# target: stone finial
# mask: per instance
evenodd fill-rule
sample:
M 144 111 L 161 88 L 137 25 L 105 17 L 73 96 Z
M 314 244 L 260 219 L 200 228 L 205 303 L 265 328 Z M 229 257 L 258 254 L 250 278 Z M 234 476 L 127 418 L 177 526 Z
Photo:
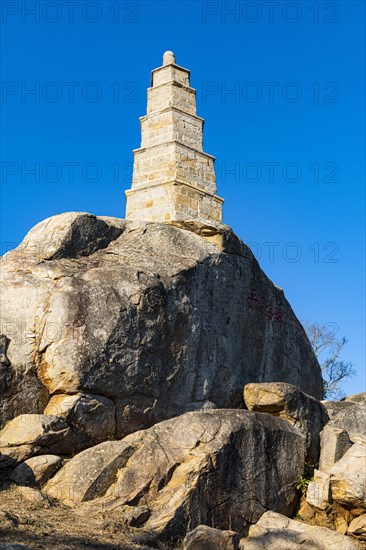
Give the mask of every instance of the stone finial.
M 164 66 L 177 63 L 176 62 L 175 55 L 172 51 L 166 51 L 163 55 L 163 64 Z

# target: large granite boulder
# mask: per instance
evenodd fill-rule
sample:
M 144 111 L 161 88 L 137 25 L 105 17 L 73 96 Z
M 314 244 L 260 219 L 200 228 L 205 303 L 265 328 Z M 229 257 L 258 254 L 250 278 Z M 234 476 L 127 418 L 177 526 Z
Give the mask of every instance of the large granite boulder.
M 348 527 L 348 529 L 347 533 L 352 536 L 363 542 L 366 542 L 366 514 L 363 514 L 352 520 Z
M 331 401 L 323 400 L 322 403 L 327 411 L 328 414 L 330 419 L 346 409 L 353 406 L 355 403 L 351 401 L 341 400 L 343 401 Z
M 321 432 L 321 450 L 319 466 L 319 470 L 315 470 L 313 481 L 309 484 L 306 496 L 306 501 L 301 508 L 300 513 L 304 519 L 320 521 L 331 526 L 340 532 L 346 533 L 349 525 L 353 519 L 366 511 L 366 404 L 362 399 L 352 403 L 352 406 L 345 408 L 332 417 Z
M 326 409 L 330 418 L 337 415 L 338 413 L 342 412 L 346 409 L 353 406 L 355 403 L 366 402 L 366 392 L 350 395 L 346 397 L 339 401 L 330 401 L 326 400 L 322 401 L 322 403 Z
M 278 383 L 251 383 L 246 385 L 244 389 L 244 400 L 248 409 L 259 412 L 265 412 L 284 419 L 302 431 L 306 438 L 306 460 L 313 465 L 318 463 L 320 452 L 320 433 L 323 428 L 329 419 L 326 409 L 321 402 L 303 392 L 296 387 L 290 384 L 277 382 Z
M 59 453 L 69 455 L 80 450 L 78 441 L 71 429 L 63 419 L 56 416 L 46 415 L 27 414 L 18 416 L 9 422 L 0 432 L 0 468 L 14 467 L 18 464 L 34 456 L 48 454 L 57 454 Z
M 249 537 L 241 539 L 240 546 L 240 550 L 362 550 L 363 546 L 359 542 L 325 527 L 312 526 L 299 521 L 292 520 L 280 514 L 268 511 L 260 519 L 257 524 L 252 526 L 249 530 Z
M 32 229 L 18 248 L 6 254 L 2 261 L 2 281 L 1 298 L 3 350 L 0 368 L 1 414 L 3 422 L 20 413 L 43 412 L 48 395 L 81 393 L 106 397 L 115 403 L 118 437 L 188 411 L 206 408 L 243 408 L 242 388 L 248 382 L 279 381 L 293 383 L 309 395 L 321 398 L 322 380 L 319 366 L 305 333 L 281 290 L 265 276 L 248 247 L 225 225 L 208 226 L 201 222 L 185 222 L 170 224 L 126 221 L 114 218 L 100 218 L 84 213 L 66 213 L 45 220 Z
M 320 435 L 321 445 L 321 451 L 319 465 L 319 469 L 325 472 L 329 472 L 334 463 L 340 460 L 353 443 L 357 443 L 366 444 L 366 402 L 356 403 L 340 412 L 332 418 L 325 426 Z
M 343 456 L 340 460 L 333 465 L 330 471 L 330 487 L 332 500 L 349 510 L 355 515 L 359 515 L 366 512 L 366 444 L 355 443 Z
M 46 487 L 46 491 L 50 496 L 59 500 L 70 506 L 73 506 L 78 503 L 94 499 L 105 494 L 108 489 L 115 481 L 119 469 L 123 467 L 134 451 L 133 447 L 123 441 L 107 441 L 88 449 L 78 454 L 61 469 L 50 481 Z
M 239 546 L 239 537 L 235 532 L 229 531 L 224 531 L 212 528 L 205 525 L 200 525 L 186 535 L 183 544 L 183 550 L 238 550 Z
M 62 465 L 62 458 L 56 455 L 43 455 L 37 456 L 28 459 L 15 468 L 11 475 L 11 480 L 22 486 L 38 487 L 44 484 Z
M 328 510 L 330 503 L 330 474 L 325 472 L 320 471 L 315 468 L 314 473 L 313 480 L 309 483 L 306 494 L 306 500 L 309 505 L 319 509 L 320 510 Z
M 55 415 L 64 418 L 75 434 L 76 434 L 81 447 L 82 441 L 84 447 L 95 445 L 101 442 L 115 437 L 116 429 L 116 412 L 113 400 L 107 398 L 102 396 L 79 393 L 71 395 L 57 394 L 51 398 L 44 412 L 47 415 Z
M 82 452 L 69 461 L 45 486 L 46 494 L 69 505 L 84 508 L 87 515 L 89 509 L 103 509 L 106 513 L 120 511 L 122 516 L 128 505 L 146 513 L 141 507 L 148 507 L 150 513 L 145 516 L 143 528 L 169 540 L 185 534 L 188 526 L 193 529 L 201 523 L 219 529 L 230 529 L 241 533 L 249 523 L 255 523 L 268 508 L 286 514 L 291 514 L 297 500 L 296 484 L 304 469 L 305 439 L 301 432 L 287 422 L 269 415 L 241 410 L 209 410 L 189 413 L 157 424 L 148 429 L 134 433 L 117 442 L 106 442 Z M 122 455 L 123 461 L 117 462 Z
M 60 412 L 60 417 L 53 414 L 25 414 L 17 416 L 7 423 L 0 433 L 0 468 L 14 467 L 18 464 L 32 457 L 52 453 L 71 456 L 84 449 L 105 440 L 112 438 L 115 432 L 111 429 L 115 424 L 113 401 L 103 397 L 93 396 L 71 396 L 69 401 L 62 395 L 57 407 L 53 404 L 46 412 Z
M 353 394 L 345 397 L 342 401 L 349 402 L 366 402 L 366 392 L 360 392 L 362 393 Z

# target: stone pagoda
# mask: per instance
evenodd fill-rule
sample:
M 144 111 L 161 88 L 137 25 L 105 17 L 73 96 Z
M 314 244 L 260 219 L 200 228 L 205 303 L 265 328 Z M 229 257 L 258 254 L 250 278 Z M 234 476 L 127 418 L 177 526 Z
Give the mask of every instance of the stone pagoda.
M 203 128 L 204 120 L 196 115 L 196 90 L 190 87 L 190 71 L 177 65 L 174 54 L 168 50 L 163 57 L 163 66 L 152 71 L 151 84 L 147 94 L 147 115 L 140 118 L 142 139 L 140 148 L 133 151 L 134 155 L 134 165 L 132 187 L 126 191 L 126 219 L 159 222 L 166 222 L 178 220 L 196 220 L 222 222 L 222 199 L 216 195 L 216 181 L 214 169 L 215 158 L 203 151 Z

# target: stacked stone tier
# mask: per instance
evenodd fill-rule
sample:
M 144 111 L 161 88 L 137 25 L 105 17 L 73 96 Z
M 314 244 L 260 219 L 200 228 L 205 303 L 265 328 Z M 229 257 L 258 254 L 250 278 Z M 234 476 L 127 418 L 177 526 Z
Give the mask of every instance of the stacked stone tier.
M 177 82 L 173 81 L 157 87 L 152 87 L 147 90 L 147 115 L 156 111 L 162 111 L 169 107 L 174 107 L 184 112 L 192 115 L 196 115 L 196 90 L 192 88 L 183 86 Z
M 177 141 L 173 141 L 164 143 L 144 149 L 138 149 L 134 151 L 134 166 L 132 188 L 136 189 L 148 183 L 162 183 L 174 180 L 178 180 L 209 193 L 215 194 L 216 190 L 216 181 L 214 167 L 215 158 L 208 154 L 197 150 Z
M 164 65 L 153 70 L 151 74 L 151 87 L 156 87 L 173 81 L 185 87 L 190 87 L 190 71 L 176 64 L 171 64 L 169 65 Z
M 142 185 L 137 189 L 126 190 L 127 203 L 126 218 L 137 220 L 149 220 L 153 222 L 160 222 L 178 220 L 189 220 L 193 219 L 210 220 L 218 222 L 222 222 L 222 205 L 224 200 L 216 195 L 212 195 L 188 184 L 174 180 L 161 183 L 159 182 Z
M 142 135 L 141 148 L 145 148 L 176 140 L 192 148 L 202 151 L 203 147 L 203 130 L 204 120 L 196 115 L 187 113 L 175 107 L 168 107 L 160 111 L 156 111 L 140 118 L 141 130 Z

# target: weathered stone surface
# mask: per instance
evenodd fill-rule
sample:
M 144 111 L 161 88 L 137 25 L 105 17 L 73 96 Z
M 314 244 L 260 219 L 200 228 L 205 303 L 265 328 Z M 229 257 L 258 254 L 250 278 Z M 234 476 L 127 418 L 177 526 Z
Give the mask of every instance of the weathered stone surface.
M 31 502 L 35 505 L 41 506 L 47 508 L 50 504 L 46 496 L 40 491 L 34 488 L 25 486 L 18 486 L 17 491 L 20 495 L 22 500 L 26 500 Z
M 330 474 L 314 469 L 314 480 L 309 483 L 306 494 L 306 499 L 307 503 L 320 509 L 325 510 L 329 506 L 330 488 L 329 482 L 330 482 Z
M 366 511 L 366 445 L 356 443 L 350 448 L 338 462 L 333 465 L 330 471 L 330 486 L 332 499 L 351 511 L 356 515 L 360 514 Z
M 41 415 L 21 415 L 10 421 L 0 433 L 0 443 L 1 447 L 7 447 L 18 446 L 37 443 L 46 445 L 53 442 L 59 434 L 59 432 L 69 432 L 69 428 L 64 420 L 55 416 Z
M 85 257 L 91 255 L 95 250 L 106 247 L 109 242 L 123 231 L 124 221 L 120 219 L 97 217 L 84 213 L 66 213 L 46 220 L 35 226 L 27 235 L 19 247 L 2 258 L 1 303 L 2 318 L 0 331 L 6 346 L 6 364 L 2 361 L 0 365 L 0 391 L 2 398 L 0 405 L 0 427 L 12 418 L 20 414 L 43 412 L 48 400 L 48 392 L 39 375 L 39 360 L 41 356 L 42 342 L 45 335 L 44 330 L 49 333 L 45 340 L 56 339 L 61 332 L 60 327 L 64 320 L 54 317 L 51 322 L 43 324 L 41 320 L 44 314 L 55 305 L 55 296 L 49 296 L 47 288 L 47 268 L 45 263 L 56 259 Z M 40 287 L 37 275 L 27 276 L 43 262 L 44 282 Z M 69 325 L 63 329 L 71 331 L 73 327 Z M 17 295 L 22 286 L 22 296 Z M 57 268 L 53 278 L 57 277 Z
M 342 507 L 338 504 L 329 500 L 328 506 L 323 509 L 308 504 L 307 500 L 303 496 L 298 513 L 299 517 L 307 524 L 320 526 L 329 528 L 343 534 L 347 534 L 348 524 L 352 521 L 353 517 L 350 511 Z
M 62 463 L 62 458 L 56 455 L 41 455 L 29 459 L 24 462 L 15 468 L 11 475 L 11 479 L 19 485 L 23 485 L 33 487 L 38 487 L 42 485 L 55 473 Z
M 1 397 L 0 404 L 0 429 L 2 429 L 8 420 L 23 412 L 36 413 L 47 403 L 48 397 L 48 392 L 37 376 L 37 371 L 35 365 L 20 365 L 16 370 L 12 365 L 7 355 L 10 341 L 4 334 L 0 334 L 0 393 Z M 9 326 L 2 324 L 0 330 L 8 330 Z M 10 325 L 11 330 L 20 328 L 14 325 Z
M 7 466 L 13 464 L 19 463 L 33 456 L 43 454 L 50 454 L 54 451 L 61 453 L 69 454 L 77 449 L 77 442 L 74 437 L 70 428 L 66 423 L 64 419 L 54 416 L 33 414 L 26 414 L 17 417 L 10 421 L 0 432 L 0 462 Z
M 134 452 L 124 467 L 120 466 L 117 477 L 109 480 L 110 488 L 106 491 L 107 483 L 103 484 L 104 497 L 97 500 L 98 492 L 93 489 L 101 469 L 89 469 L 88 465 L 95 455 L 95 451 L 107 442 L 84 452 L 75 457 L 58 472 L 47 484 L 46 491 L 50 495 L 72 504 L 94 498 L 93 506 L 102 506 L 105 511 L 122 509 L 125 505 L 148 506 L 152 513 L 143 527 L 165 537 L 184 536 L 188 523 L 191 529 L 203 523 L 219 529 L 231 528 L 239 532 L 249 522 L 255 522 L 267 508 L 290 514 L 296 499 L 296 481 L 303 471 L 305 438 L 297 429 L 280 419 L 243 410 L 213 410 L 189 413 L 160 423 L 147 430 L 131 434 L 118 444 L 133 446 Z M 70 487 L 74 487 L 72 500 L 69 495 Z M 87 482 L 82 481 L 87 475 Z
M 311 526 L 299 521 L 295 521 L 274 512 L 269 511 L 262 515 L 258 522 L 249 529 L 249 537 L 241 539 L 240 546 L 240 550 L 328 550 L 332 549 L 337 550 L 361 550 L 362 546 L 355 540 L 324 527 Z
M 301 510 L 302 517 L 328 525 L 342 533 L 346 533 L 350 522 L 355 515 L 362 514 L 366 509 L 366 446 L 365 442 L 366 434 L 366 403 L 361 401 L 351 403 L 351 405 L 332 417 L 321 433 L 321 452 L 319 466 L 319 471 L 315 470 L 315 477 L 308 487 L 306 499 L 309 509 Z
M 0 470 L 14 469 L 17 465 L 21 463 L 27 459 L 37 454 L 42 454 L 42 449 L 40 446 L 32 445 L 22 445 L 20 446 L 16 446 L 0 448 Z
M 56 415 L 64 418 L 79 441 L 81 449 L 81 440 L 85 441 L 85 447 L 95 445 L 105 440 L 114 438 L 116 434 L 116 423 L 115 418 L 116 412 L 114 402 L 106 397 L 81 393 L 71 395 L 59 394 L 52 397 L 47 406 L 44 412 L 48 415 Z
M 335 462 L 341 459 L 345 452 L 350 448 L 351 444 L 357 442 L 366 443 L 366 402 L 355 403 L 352 407 L 346 408 L 331 419 L 326 425 L 320 434 L 321 446 L 321 451 L 319 465 L 319 470 L 328 472 Z
M 332 419 L 326 426 L 324 431 L 331 429 L 334 427 L 340 428 L 346 430 L 352 442 L 357 443 L 357 442 L 366 443 L 366 402 L 360 402 L 351 407 L 350 407 L 341 412 Z
M 151 512 L 148 506 L 129 506 L 127 505 L 120 508 L 121 517 L 121 521 L 127 525 L 131 527 L 140 527 L 146 523 L 151 514 Z
M 352 445 L 352 443 L 346 430 L 335 427 L 326 427 L 321 434 L 321 451 L 319 465 L 319 470 L 325 472 L 329 472 L 334 463 L 338 461 Z
M 348 527 L 348 531 L 347 532 L 348 534 L 358 538 L 361 541 L 366 541 L 366 514 L 362 514 L 362 515 L 352 520 Z
M 324 405 L 326 409 L 330 419 L 334 416 L 343 411 L 347 408 L 353 406 L 355 402 L 349 401 L 328 401 L 325 400 L 320 402 Z
M 200 525 L 186 535 L 183 545 L 183 550 L 238 550 L 239 544 L 239 538 L 236 532 L 230 531 L 224 531 L 212 528 L 205 525 Z
M 366 402 L 366 392 L 362 392 L 360 393 L 351 395 L 344 398 L 345 402 Z
M 24 259 L 28 256 L 42 260 L 52 260 L 66 258 L 78 258 L 91 255 L 96 251 L 105 248 L 123 232 L 125 226 L 124 219 L 97 217 L 88 213 L 68 212 L 51 218 L 39 223 L 30 230 L 24 239 L 18 251 L 24 255 Z
M 244 388 L 244 401 L 249 410 L 268 413 L 286 420 L 303 432 L 306 438 L 307 455 L 306 459 L 313 464 L 317 464 L 319 460 L 320 448 L 320 442 L 319 435 L 325 424 L 328 422 L 329 418 L 325 408 L 320 402 L 306 394 L 293 385 L 284 383 L 249 383 Z
M 62 501 L 70 506 L 102 496 L 113 483 L 119 468 L 123 467 L 135 449 L 128 444 L 122 441 L 107 441 L 84 451 L 78 454 L 61 469 L 45 486 L 45 490 L 48 495 Z
M 175 64 L 176 63 L 175 54 L 171 51 L 165 51 L 163 57 L 163 65 Z
M 207 225 L 200 223 L 194 233 L 195 222 L 187 222 L 186 229 L 166 224 L 133 222 L 73 213 L 60 215 L 44 221 L 30 232 L 22 245 L 3 258 L 1 299 L 2 331 L 9 343 L 6 353 L 11 366 L 0 367 L 22 373 L 22 384 L 32 388 L 32 400 L 24 401 L 18 385 L 11 397 L 2 399 L 2 413 L 4 418 L 31 410 L 44 411 L 44 393 L 57 394 L 86 393 L 104 396 L 117 402 L 118 437 L 128 433 L 140 422 L 140 428 L 207 404 L 222 408 L 243 407 L 242 387 L 250 381 L 283 381 L 297 385 L 308 394 L 320 398 L 322 390 L 320 369 L 303 329 L 281 291 L 263 274 L 250 250 L 225 226 L 214 227 L 210 232 Z M 27 372 L 37 373 L 37 385 Z

